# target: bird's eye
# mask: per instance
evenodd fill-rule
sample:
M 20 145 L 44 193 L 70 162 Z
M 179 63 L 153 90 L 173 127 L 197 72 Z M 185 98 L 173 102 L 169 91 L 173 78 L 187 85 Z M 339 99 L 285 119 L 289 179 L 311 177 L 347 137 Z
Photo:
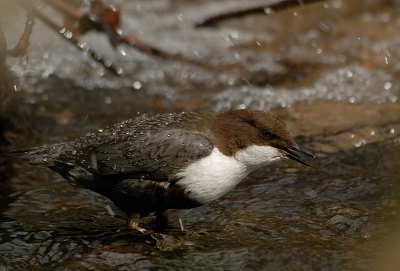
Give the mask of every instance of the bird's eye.
M 270 139 L 272 137 L 272 133 L 267 129 L 262 129 L 261 132 L 262 137 L 266 139 Z

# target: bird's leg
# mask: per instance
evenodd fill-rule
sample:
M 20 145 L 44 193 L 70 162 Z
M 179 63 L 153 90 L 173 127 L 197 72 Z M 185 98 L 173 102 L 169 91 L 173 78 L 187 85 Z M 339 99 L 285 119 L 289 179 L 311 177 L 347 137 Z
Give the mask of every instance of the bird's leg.
M 127 222 L 126 224 L 127 228 L 131 229 L 135 229 L 142 233 L 146 232 L 146 229 L 142 228 L 139 226 L 140 214 L 136 213 L 132 213 L 132 214 L 127 215 Z
M 160 229 L 162 229 L 166 227 L 168 223 L 168 219 L 167 217 L 166 210 L 158 210 L 155 212 L 156 220 L 156 227 Z

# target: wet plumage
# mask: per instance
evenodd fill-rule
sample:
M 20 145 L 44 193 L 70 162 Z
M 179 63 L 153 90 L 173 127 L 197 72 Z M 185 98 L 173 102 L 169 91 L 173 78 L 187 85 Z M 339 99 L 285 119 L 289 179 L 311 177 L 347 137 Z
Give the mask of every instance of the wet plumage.
M 234 110 L 223 113 L 189 113 L 158 115 L 153 117 L 142 117 L 125 121 L 105 129 L 101 129 L 96 133 L 87 135 L 71 142 L 39 147 L 26 150 L 14 151 L 4 154 L 10 156 L 19 156 L 26 159 L 32 164 L 44 164 L 70 181 L 108 197 L 128 216 L 128 227 L 139 229 L 138 218 L 154 212 L 161 218 L 166 209 L 192 208 L 209 202 L 223 195 L 238 183 L 251 171 L 285 157 L 291 158 L 301 163 L 306 164 L 302 159 L 290 150 L 294 150 L 308 154 L 297 145 L 289 133 L 284 123 L 267 113 L 255 110 Z

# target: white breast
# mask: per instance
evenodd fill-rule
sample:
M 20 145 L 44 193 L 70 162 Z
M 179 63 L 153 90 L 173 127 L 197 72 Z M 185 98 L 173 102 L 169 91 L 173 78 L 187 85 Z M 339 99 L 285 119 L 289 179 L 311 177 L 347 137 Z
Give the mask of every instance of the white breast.
M 208 203 L 219 198 L 225 194 L 235 186 L 252 171 L 258 168 L 279 160 L 282 156 L 275 148 L 267 146 L 252 146 L 238 152 L 235 156 L 230 157 L 223 154 L 215 147 L 210 155 L 190 165 L 177 176 L 181 179 L 176 183 L 185 188 L 186 191 L 190 192 L 189 197 L 194 200 L 202 204 Z

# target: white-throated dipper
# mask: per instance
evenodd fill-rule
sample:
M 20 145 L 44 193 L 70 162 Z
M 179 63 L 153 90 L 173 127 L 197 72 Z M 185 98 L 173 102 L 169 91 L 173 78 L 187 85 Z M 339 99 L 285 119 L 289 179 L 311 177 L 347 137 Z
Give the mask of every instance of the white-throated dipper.
M 139 218 L 155 212 L 157 219 L 164 218 L 165 210 L 191 208 L 206 204 L 223 196 L 251 172 L 259 168 L 284 158 L 289 158 L 308 166 L 306 162 L 293 151 L 315 157 L 310 153 L 301 148 L 294 140 L 288 131 L 284 123 L 268 113 L 256 110 L 232 110 L 222 113 L 187 113 L 159 115 L 151 117 L 142 117 L 122 122 L 113 126 L 85 136 L 70 142 L 8 152 L 4 156 L 19 156 L 27 160 L 32 164 L 44 164 L 72 182 L 108 197 L 127 215 L 127 226 L 144 232 L 139 226 Z

